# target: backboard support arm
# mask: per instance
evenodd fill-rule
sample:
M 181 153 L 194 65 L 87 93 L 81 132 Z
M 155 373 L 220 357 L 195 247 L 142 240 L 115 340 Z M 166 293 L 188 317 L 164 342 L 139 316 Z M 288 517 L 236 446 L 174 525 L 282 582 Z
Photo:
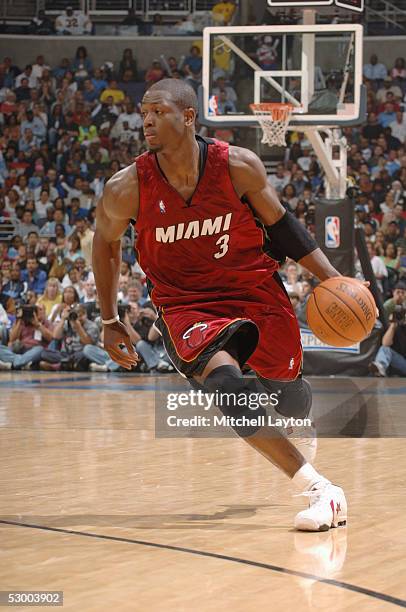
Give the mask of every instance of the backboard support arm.
M 326 182 L 325 180 L 326 199 L 341 199 L 346 196 L 347 186 L 347 139 L 343 137 L 340 129 L 323 129 L 326 133 L 327 137 L 323 140 L 320 129 L 313 129 L 304 131 L 306 137 L 311 144 L 325 173 Z

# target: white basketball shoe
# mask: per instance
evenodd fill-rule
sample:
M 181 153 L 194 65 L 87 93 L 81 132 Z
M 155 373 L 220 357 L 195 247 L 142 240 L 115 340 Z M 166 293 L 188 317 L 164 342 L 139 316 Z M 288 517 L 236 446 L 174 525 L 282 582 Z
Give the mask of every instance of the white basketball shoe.
M 297 514 L 295 518 L 294 525 L 296 529 L 304 531 L 327 531 L 331 528 L 346 525 L 347 519 L 347 502 L 343 490 L 339 487 L 329 482 L 324 480 L 315 485 L 311 490 L 300 494 L 309 497 L 309 505 L 308 509 L 302 511 Z

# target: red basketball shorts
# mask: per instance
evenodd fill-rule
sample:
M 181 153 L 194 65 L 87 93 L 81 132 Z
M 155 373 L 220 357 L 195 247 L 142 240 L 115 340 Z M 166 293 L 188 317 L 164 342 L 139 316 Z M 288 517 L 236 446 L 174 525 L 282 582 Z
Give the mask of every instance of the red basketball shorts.
M 246 363 L 261 377 L 269 379 L 288 381 L 296 378 L 301 371 L 302 363 L 302 350 L 298 323 L 288 296 L 278 275 L 271 276 L 259 287 L 253 288 L 249 293 L 232 298 L 219 295 L 216 301 L 163 309 L 155 323 L 162 336 L 168 354 L 177 370 L 188 378 L 202 373 L 211 357 L 233 339 L 233 346 L 237 345 L 238 359 L 241 366 Z

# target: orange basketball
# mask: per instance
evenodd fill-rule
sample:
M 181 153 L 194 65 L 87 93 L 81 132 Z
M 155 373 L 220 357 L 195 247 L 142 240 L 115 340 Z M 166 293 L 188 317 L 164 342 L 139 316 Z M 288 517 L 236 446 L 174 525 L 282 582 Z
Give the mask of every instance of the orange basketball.
M 358 280 L 347 277 L 335 277 L 326 280 L 316 287 L 310 297 L 307 304 L 307 319 L 309 327 L 320 340 L 327 344 L 338 347 L 350 346 L 361 341 L 370 334 L 374 326 L 376 318 L 376 306 L 371 292 Z

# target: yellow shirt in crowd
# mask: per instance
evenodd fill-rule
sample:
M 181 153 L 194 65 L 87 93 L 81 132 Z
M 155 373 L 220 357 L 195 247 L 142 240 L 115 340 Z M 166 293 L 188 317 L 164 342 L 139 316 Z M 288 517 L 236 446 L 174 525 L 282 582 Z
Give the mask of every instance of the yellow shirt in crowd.
M 46 316 L 49 317 L 51 312 L 54 305 L 59 304 L 62 302 L 62 294 L 58 294 L 54 300 L 51 300 L 47 298 L 43 295 L 37 300 L 37 304 L 41 304 L 45 306 L 46 312 Z
M 124 101 L 125 97 L 125 93 L 122 91 L 118 89 L 112 89 L 106 88 L 102 93 L 100 97 L 101 102 L 103 103 L 107 101 L 108 97 L 112 96 L 114 103 L 114 104 L 118 104 Z
M 213 20 L 220 25 L 227 25 L 231 20 L 236 8 L 235 4 L 228 2 L 220 2 L 214 6 L 212 10 Z

